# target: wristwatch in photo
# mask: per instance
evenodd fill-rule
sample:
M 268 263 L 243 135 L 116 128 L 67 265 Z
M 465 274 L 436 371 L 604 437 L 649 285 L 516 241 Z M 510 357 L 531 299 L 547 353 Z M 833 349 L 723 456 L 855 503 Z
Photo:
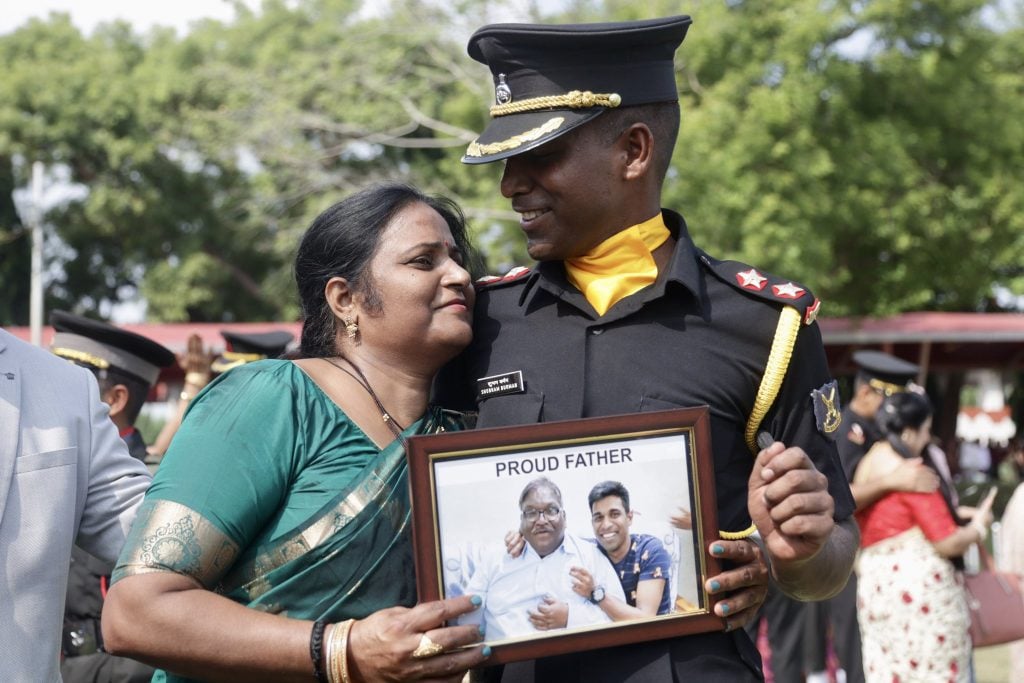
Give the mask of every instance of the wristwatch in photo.
M 603 586 L 596 586 L 591 593 L 590 600 L 595 604 L 599 604 L 605 597 L 605 590 Z

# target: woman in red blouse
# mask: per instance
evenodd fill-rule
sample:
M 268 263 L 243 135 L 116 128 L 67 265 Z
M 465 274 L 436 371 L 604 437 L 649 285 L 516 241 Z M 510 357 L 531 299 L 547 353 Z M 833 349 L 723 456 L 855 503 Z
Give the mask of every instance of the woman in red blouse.
M 858 560 L 858 613 L 862 639 L 866 681 L 892 683 L 911 681 L 968 682 L 970 657 L 969 618 L 964 595 L 949 558 L 960 556 L 972 544 L 983 540 L 991 520 L 991 496 L 977 509 L 968 525 L 959 528 L 941 493 L 891 492 L 856 514 L 861 530 L 862 547 Z M 876 418 L 884 436 L 865 456 L 854 477 L 854 484 L 883 476 L 894 470 L 905 458 L 919 458 L 931 437 L 932 408 L 926 396 L 908 391 L 885 398 Z

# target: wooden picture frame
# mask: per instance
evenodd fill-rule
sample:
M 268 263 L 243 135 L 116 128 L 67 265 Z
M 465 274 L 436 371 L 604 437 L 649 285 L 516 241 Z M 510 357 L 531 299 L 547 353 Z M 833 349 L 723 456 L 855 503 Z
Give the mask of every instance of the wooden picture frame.
M 708 542 L 717 537 L 717 514 L 708 407 L 699 407 L 410 437 L 407 446 L 412 494 L 414 550 L 419 601 L 431 601 L 470 592 L 485 598 L 481 609 L 460 619 L 460 623 L 484 622 L 493 664 L 723 629 L 725 621 L 712 612 L 717 598 L 704 591 L 704 580 L 721 572 L 719 562 L 707 552 Z M 629 490 L 631 521 L 628 533 L 638 532 L 657 539 L 671 559 L 664 590 L 669 591 L 668 613 L 622 621 L 602 621 L 595 613 L 609 608 L 565 591 L 568 571 L 534 568 L 527 571 L 554 571 L 556 591 L 545 594 L 568 605 L 567 627 L 540 631 L 521 622 L 526 618 L 512 603 L 529 605 L 535 597 L 515 579 L 526 564 L 543 562 L 531 546 L 524 546 L 521 564 L 507 553 L 505 534 L 523 528 L 536 541 L 534 524 L 524 520 L 519 501 L 528 482 L 542 476 L 555 483 L 562 492 L 561 523 L 565 535 L 558 552 L 580 552 L 565 561 L 571 564 L 591 558 L 593 573 L 608 576 L 592 552 L 611 564 L 599 545 L 588 498 L 592 486 L 608 480 L 620 482 Z M 690 510 L 691 530 L 671 526 L 670 519 L 679 506 Z M 542 537 L 551 533 L 543 521 L 549 516 L 533 510 Z M 600 526 L 605 544 L 617 538 L 607 526 Z M 654 555 L 664 558 L 654 543 Z M 598 621 L 587 624 L 587 614 Z

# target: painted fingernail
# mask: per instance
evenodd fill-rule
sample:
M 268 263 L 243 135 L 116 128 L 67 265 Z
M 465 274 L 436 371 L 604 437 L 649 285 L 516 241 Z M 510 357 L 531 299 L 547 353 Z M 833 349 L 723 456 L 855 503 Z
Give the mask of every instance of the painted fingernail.
M 712 546 L 712 554 L 717 555 L 722 555 L 725 551 L 724 547 L 720 545 L 716 544 Z
M 482 654 L 484 657 L 488 657 L 491 655 L 492 651 L 491 647 L 485 645 L 482 650 Z
M 729 605 L 726 603 L 720 603 L 721 605 L 722 611 L 725 616 L 729 613 L 730 609 Z
M 479 633 L 481 637 L 485 636 L 485 628 L 483 625 L 479 625 L 478 628 Z
M 730 622 L 726 621 L 724 631 L 728 632 L 732 630 L 732 625 Z
M 717 592 L 721 587 L 720 583 L 716 580 L 712 580 L 710 585 L 713 592 Z
M 474 606 L 479 607 L 482 603 L 482 599 L 481 597 L 477 595 L 473 595 L 472 597 L 471 595 L 471 602 Z

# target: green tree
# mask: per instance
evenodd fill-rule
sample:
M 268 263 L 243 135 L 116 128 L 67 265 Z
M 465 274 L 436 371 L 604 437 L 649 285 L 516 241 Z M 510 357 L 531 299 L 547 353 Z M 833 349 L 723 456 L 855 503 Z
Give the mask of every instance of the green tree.
M 1021 26 L 995 28 L 981 20 L 985 1 L 909 2 L 898 0 L 829 3 L 767 0 L 760 2 L 699 2 L 694 7 L 695 24 L 681 52 L 680 82 L 686 105 L 667 201 L 685 208 L 698 241 L 720 256 L 736 258 L 811 284 L 831 315 L 887 314 L 905 310 L 973 310 L 992 307 L 992 284 L 999 281 L 1021 294 L 1021 265 L 1024 254 L 1024 193 L 1015 178 L 1024 159 Z
M 15 321 L 28 321 L 29 315 L 31 248 L 29 232 L 22 223 L 14 204 L 13 193 L 16 188 L 11 160 L 0 156 L 0 288 L 3 292 L 0 302 L 0 323 Z
M 462 205 L 494 271 L 527 261 L 517 219 L 497 190 L 501 164 L 469 167 L 458 162 L 467 144 L 483 126 L 493 87 L 486 69 L 465 56 L 465 40 L 478 25 L 507 17 L 485 0 L 393 2 L 378 16 L 357 0 L 266 0 L 257 11 L 240 2 L 233 22 L 204 21 L 183 38 L 165 29 L 139 35 L 117 22 L 84 37 L 61 15 L 29 23 L 0 42 L 0 192 L 25 185 L 32 160 L 42 160 L 87 191 L 49 212 L 54 239 L 48 304 L 92 311 L 139 288 L 156 320 L 238 320 L 295 317 L 290 261 L 301 232 L 320 210 L 356 189 L 381 180 L 402 180 L 454 198 Z M 912 2 L 908 0 L 697 0 L 686 7 L 696 20 L 677 58 L 684 122 L 665 193 L 665 204 L 683 211 L 698 242 L 718 257 L 739 259 L 810 285 L 826 302 L 826 314 L 879 314 L 911 309 L 970 310 L 993 308 L 993 283 L 1024 295 L 1024 192 L 1018 182 L 1024 148 L 1020 14 L 995 21 L 985 1 Z M 678 13 L 678 3 L 570 0 L 542 12 L 541 3 L 524 2 L 517 18 L 560 21 L 618 20 Z M 8 200 L 0 200 L 0 275 L 7 291 L 26 291 L 27 240 Z M 24 304 L 0 307 L 1 322 L 24 322 Z
M 210 253 L 232 272 L 244 257 L 259 265 L 259 242 L 231 242 L 224 225 L 238 220 L 231 212 L 231 190 L 244 180 L 234 167 L 216 167 L 189 153 L 188 141 L 179 140 L 174 123 L 189 100 L 182 98 L 183 64 L 170 62 L 160 68 L 180 70 L 173 80 L 178 89 L 159 90 L 166 82 L 153 73 L 153 63 L 166 55 L 161 49 L 174 42 L 173 33 L 156 33 L 146 42 L 120 22 L 104 26 L 86 39 L 64 15 L 52 15 L 48 21 L 34 21 L 0 40 L 0 64 L 6 76 L 0 83 L 0 160 L 24 162 L 10 165 L 17 185 L 25 185 L 30 160 L 66 170 L 70 182 L 88 189 L 83 199 L 72 199 L 51 210 L 46 217 L 60 243 L 47 268 L 53 276 L 48 292 L 47 305 L 94 311 L 104 302 L 116 301 L 139 282 L 147 267 L 161 258 L 200 251 Z M 273 316 L 276 305 L 241 285 L 217 310 L 220 317 Z M 209 318 L 206 310 L 189 311 L 193 319 Z M 186 90 L 184 94 L 193 98 L 202 95 Z

